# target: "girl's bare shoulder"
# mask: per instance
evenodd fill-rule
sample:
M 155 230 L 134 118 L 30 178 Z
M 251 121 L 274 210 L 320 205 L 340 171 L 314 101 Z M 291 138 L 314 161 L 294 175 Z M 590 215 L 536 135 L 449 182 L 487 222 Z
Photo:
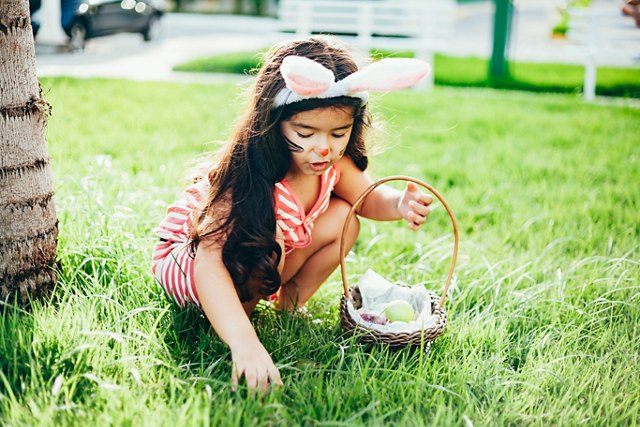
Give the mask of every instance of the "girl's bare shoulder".
M 352 159 L 347 156 L 343 156 L 336 164 L 340 172 L 340 179 L 333 190 L 338 196 L 351 204 L 355 203 L 357 199 L 372 183 L 371 179 L 361 170 L 357 167 Z

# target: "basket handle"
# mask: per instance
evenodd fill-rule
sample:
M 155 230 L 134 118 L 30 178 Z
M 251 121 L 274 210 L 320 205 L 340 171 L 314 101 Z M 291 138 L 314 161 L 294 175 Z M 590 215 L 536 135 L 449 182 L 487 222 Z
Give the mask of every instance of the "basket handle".
M 444 303 L 452 278 L 457 259 L 459 239 L 458 226 L 457 222 L 453 213 L 446 201 L 434 188 L 424 182 L 412 177 L 404 176 L 389 176 L 378 180 L 363 192 L 352 206 L 349 213 L 346 218 L 342 231 L 340 243 L 340 260 L 341 274 L 345 296 L 349 299 L 350 295 L 346 276 L 345 249 L 346 242 L 345 237 L 348 230 L 350 222 L 357 209 L 368 195 L 377 187 L 389 181 L 407 181 L 412 182 L 426 189 L 436 197 L 442 204 L 446 210 L 452 222 L 454 237 L 454 244 L 452 257 L 450 266 L 440 301 L 438 307 L 442 307 Z

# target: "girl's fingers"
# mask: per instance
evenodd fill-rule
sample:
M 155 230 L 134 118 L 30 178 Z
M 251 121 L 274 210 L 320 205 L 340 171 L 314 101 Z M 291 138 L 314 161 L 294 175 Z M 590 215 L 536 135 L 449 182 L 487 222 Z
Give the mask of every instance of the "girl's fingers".
M 264 372 L 259 374 L 257 381 L 257 386 L 258 390 L 262 392 L 266 392 L 268 390 L 269 382 L 269 376 L 270 378 L 269 372 Z
M 429 205 L 433 202 L 433 198 L 431 195 L 424 193 L 417 193 L 413 198 L 413 200 L 420 204 L 428 206 Z
M 414 224 L 419 226 L 425 222 L 426 220 L 426 216 L 424 216 L 420 215 L 413 211 L 410 211 L 408 215 L 409 222 L 410 224 Z
M 254 368 L 250 370 L 245 370 L 244 374 L 246 382 L 247 388 L 251 391 L 255 390 L 257 388 L 259 380 L 258 375 Z
M 268 390 L 270 385 L 273 387 L 279 387 L 284 386 L 278 369 L 274 365 L 270 368 L 266 368 L 261 373 L 260 369 L 250 367 L 242 369 L 235 363 L 233 365 L 231 379 L 232 391 L 237 391 L 238 385 L 243 375 L 247 387 L 251 395 L 256 391 L 265 392 Z
M 283 384 L 278 368 L 273 368 L 270 372 L 270 377 L 269 375 L 271 385 L 280 387 L 284 385 Z
M 277 368 L 273 367 L 271 368 L 267 368 L 266 372 L 258 378 L 257 388 L 262 392 L 267 392 L 269 389 L 269 385 L 272 388 L 284 386 L 279 372 Z
M 239 370 L 236 364 L 234 363 L 233 362 L 232 370 L 231 381 L 232 387 L 232 391 L 237 391 L 238 381 L 238 379 L 240 375 L 238 371 Z
M 425 217 L 429 214 L 430 210 L 429 206 L 427 205 L 422 204 L 415 201 L 409 201 L 409 206 L 412 210 L 414 212 L 424 217 Z

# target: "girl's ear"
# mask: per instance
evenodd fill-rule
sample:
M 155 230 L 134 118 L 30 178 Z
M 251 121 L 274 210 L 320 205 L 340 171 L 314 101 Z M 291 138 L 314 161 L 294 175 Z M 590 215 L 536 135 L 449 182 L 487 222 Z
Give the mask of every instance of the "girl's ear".
M 287 88 L 293 92 L 303 97 L 307 97 L 314 96 L 327 91 L 334 82 L 335 78 L 333 72 L 320 64 L 308 58 L 299 56 L 287 56 L 283 61 L 280 67 L 280 71 L 284 79 Z
M 386 92 L 411 87 L 427 76 L 431 70 L 429 64 L 423 61 L 411 58 L 386 58 L 374 63 L 373 63 L 350 75 L 344 79 L 342 83 L 347 87 L 349 92 L 374 91 L 381 91 Z

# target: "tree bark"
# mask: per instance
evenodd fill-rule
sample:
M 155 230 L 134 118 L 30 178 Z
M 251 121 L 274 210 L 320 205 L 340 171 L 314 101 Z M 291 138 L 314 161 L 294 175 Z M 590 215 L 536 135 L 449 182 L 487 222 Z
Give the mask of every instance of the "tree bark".
M 49 106 L 42 95 L 35 68 L 35 49 L 30 20 L 28 0 L 0 0 L 0 299 L 5 300 L 17 296 L 20 303 L 25 306 L 35 297 L 48 294 L 57 280 L 55 265 L 57 246 L 58 223 L 54 206 L 52 178 L 46 144 L 45 131 Z

